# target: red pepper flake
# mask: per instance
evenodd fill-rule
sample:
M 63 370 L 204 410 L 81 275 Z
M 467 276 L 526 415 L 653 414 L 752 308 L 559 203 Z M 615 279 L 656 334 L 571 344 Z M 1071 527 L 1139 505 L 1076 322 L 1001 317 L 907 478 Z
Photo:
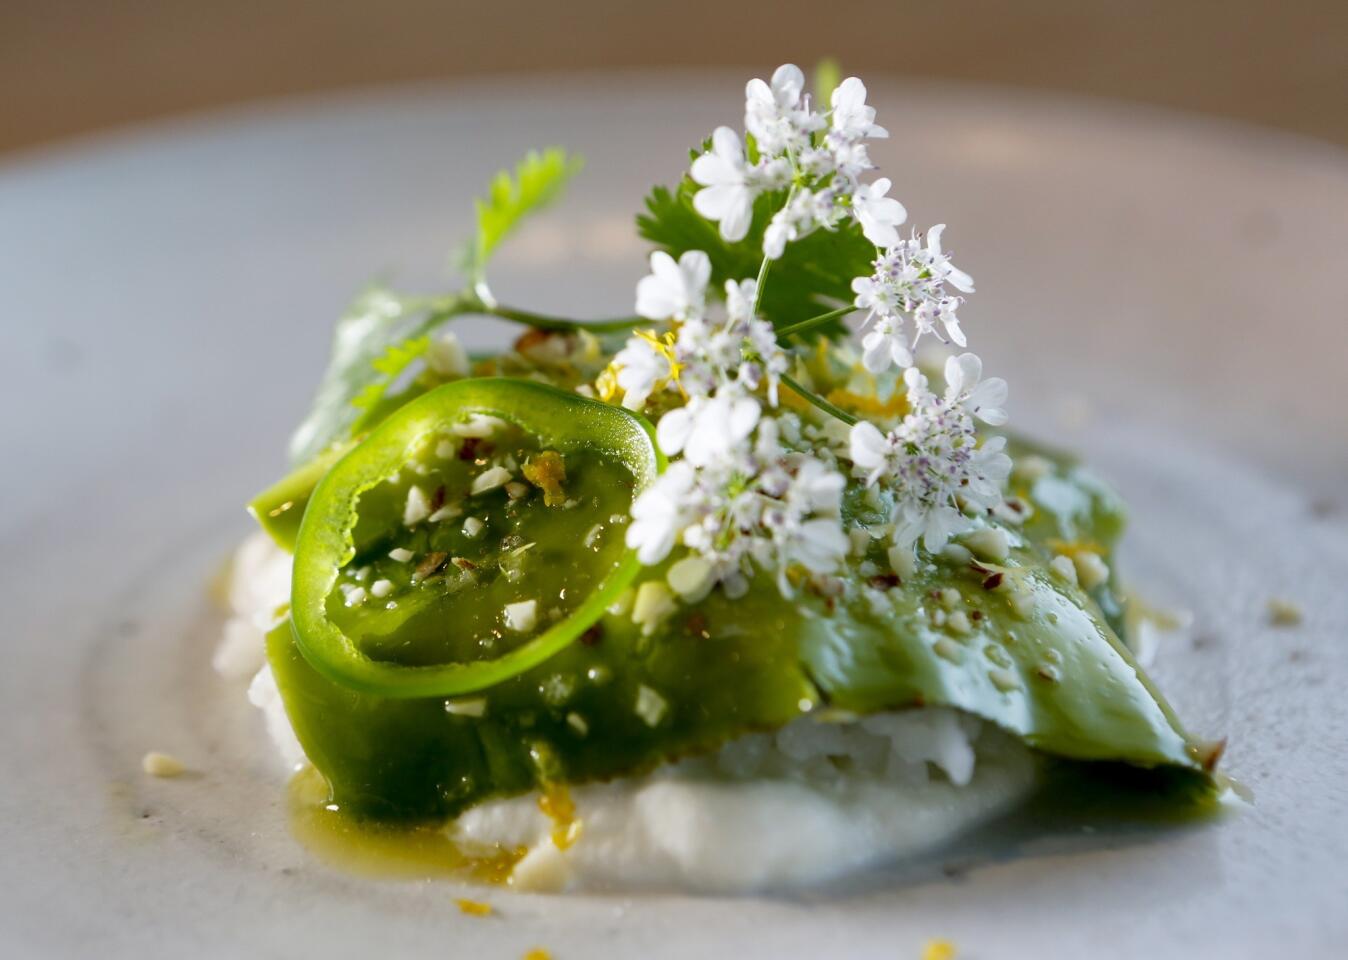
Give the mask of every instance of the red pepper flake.
M 596 623 L 587 629 L 580 635 L 579 640 L 582 645 L 591 647 L 596 646 L 600 643 L 603 635 L 603 629 L 602 624 Z
M 995 572 L 982 581 L 982 587 L 986 590 L 996 590 L 1002 583 L 1005 575 L 1001 572 Z
M 969 615 L 973 621 L 981 621 L 984 616 L 983 612 L 979 610 L 972 610 Z
M 446 495 L 446 487 L 442 484 L 435 489 L 430 500 L 429 507 L 431 513 L 434 513 L 444 506 Z
M 871 586 L 880 589 L 889 589 L 897 587 L 902 584 L 902 580 L 897 574 L 891 573 L 883 573 L 871 577 L 867 582 Z
M 477 565 L 466 558 L 460 557 L 452 558 L 451 563 L 461 570 L 468 571 L 472 571 L 477 569 Z
M 702 612 L 698 611 L 690 615 L 686 622 L 686 628 L 689 633 L 700 637 L 706 639 L 710 638 L 710 634 L 707 628 L 708 624 L 706 617 Z

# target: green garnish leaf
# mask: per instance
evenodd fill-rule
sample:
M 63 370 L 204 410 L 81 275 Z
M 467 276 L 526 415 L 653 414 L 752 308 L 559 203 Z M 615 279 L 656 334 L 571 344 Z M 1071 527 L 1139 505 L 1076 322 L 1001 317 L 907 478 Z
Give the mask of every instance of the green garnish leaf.
M 381 379 L 368 384 L 351 401 L 353 405 L 362 410 L 367 411 L 374 407 L 383 399 L 394 382 L 416 361 L 426 354 L 430 341 L 429 336 L 419 336 L 389 346 L 371 364 L 375 371 L 383 375 Z
M 388 390 L 426 349 L 425 336 L 451 316 L 482 305 L 470 297 L 445 299 L 435 306 L 408 304 L 380 285 L 362 292 L 337 325 L 330 360 L 309 414 L 291 438 L 290 453 L 293 463 L 307 462 L 334 443 L 348 438 L 354 429 L 371 425 L 371 412 L 384 410 Z M 529 215 L 540 210 L 558 197 L 566 182 L 582 167 L 581 158 L 554 147 L 528 153 L 513 171 L 500 171 L 492 181 L 487 197 L 476 201 L 478 228 L 469 248 L 467 269 L 475 282 L 482 280 L 482 270 L 499 244 Z
M 480 281 L 486 264 L 500 243 L 528 216 L 543 209 L 558 197 L 568 180 L 583 167 L 583 159 L 559 147 L 551 147 L 540 151 L 531 151 L 517 164 L 513 175 L 507 170 L 500 171 L 493 179 L 487 197 L 476 200 L 478 230 L 469 258 L 469 272 L 474 281 Z
M 833 231 L 821 230 L 788 245 L 783 256 L 772 264 L 760 304 L 761 313 L 776 326 L 784 326 L 810 318 L 853 299 L 851 279 L 871 273 L 874 248 L 854 222 L 848 221 Z M 686 176 L 675 190 L 657 185 L 646 198 L 646 211 L 637 217 L 639 233 L 675 258 L 690 250 L 704 250 L 711 260 L 713 285 L 720 286 L 727 280 L 740 280 L 757 276 L 762 260 L 762 238 L 771 215 L 785 201 L 783 192 L 758 197 L 751 226 L 744 240 L 730 244 L 720 236 L 716 224 L 702 217 L 692 206 L 692 196 L 701 187 Z
M 348 438 L 363 411 L 374 405 L 411 362 L 425 350 L 425 334 L 449 317 L 449 312 L 410 307 L 383 287 L 375 285 L 362 293 L 337 324 L 330 359 L 308 415 L 292 436 L 289 451 L 293 463 L 300 464 L 312 459 L 334 443 Z

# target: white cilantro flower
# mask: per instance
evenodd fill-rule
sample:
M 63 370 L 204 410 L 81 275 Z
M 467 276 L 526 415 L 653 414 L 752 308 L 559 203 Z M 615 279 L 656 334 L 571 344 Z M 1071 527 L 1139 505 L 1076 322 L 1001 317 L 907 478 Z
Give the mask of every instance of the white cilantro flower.
M 815 192 L 805 189 L 797 189 L 780 210 L 776 212 L 765 230 L 763 248 L 765 257 L 774 261 L 782 256 L 788 243 L 801 239 L 819 228 L 834 229 L 844 214 L 837 202 L 839 191 L 831 186 Z
M 851 198 L 852 211 L 868 240 L 880 248 L 897 247 L 901 242 L 897 229 L 907 218 L 906 208 L 897 200 L 886 196 L 891 185 L 889 178 L 880 178 L 869 184 L 858 184 Z
M 727 332 L 737 339 L 740 355 L 736 375 L 738 383 L 751 392 L 766 383 L 769 406 L 777 407 L 780 378 L 787 370 L 790 363 L 778 342 L 776 331 L 771 323 L 755 315 L 753 309 L 757 291 L 757 282 L 753 278 L 737 282 L 727 281 L 725 287 L 728 319 L 726 325 Z
M 963 297 L 946 294 L 946 283 L 963 292 L 974 292 L 973 280 L 968 274 L 954 266 L 942 250 L 940 240 L 945 224 L 938 224 L 929 231 L 924 244 L 916 233 L 881 253 L 874 263 L 875 272 L 872 276 L 853 278 L 854 306 L 869 311 L 862 328 L 867 370 L 880 373 L 892 363 L 905 367 L 912 365 L 911 347 L 922 335 L 930 334 L 964 347 L 967 342 L 956 313 L 964 301 Z M 904 342 L 904 313 L 911 315 L 914 327 L 911 345 Z
M 765 156 L 777 156 L 789 151 L 796 152 L 809 145 L 811 132 L 823 128 L 824 119 L 813 112 L 802 99 L 805 81 L 803 72 L 793 64 L 784 64 L 775 71 L 769 84 L 760 79 L 750 80 L 746 85 L 745 130 L 753 136 L 761 154 Z
M 864 138 L 882 139 L 889 137 L 888 130 L 875 124 L 876 110 L 866 104 L 867 91 L 863 82 L 858 77 L 848 77 L 833 90 L 831 97 L 831 132 L 846 141 L 851 142 Z
M 788 369 L 788 362 L 771 324 L 753 314 L 757 285 L 753 278 L 740 281 L 727 281 L 725 285 L 726 317 L 720 322 L 708 317 L 695 318 L 680 325 L 674 338 L 673 353 L 678 370 L 678 383 L 688 397 L 707 397 L 726 387 L 734 387 L 750 394 L 766 384 L 770 406 L 777 406 L 780 376 Z
M 912 367 L 914 359 L 908 344 L 902 318 L 895 313 L 880 313 L 869 323 L 869 327 L 864 333 L 862 340 L 863 353 L 862 364 L 870 372 L 879 374 L 893 365 L 903 368 Z
M 755 398 L 733 391 L 729 391 L 710 397 L 693 397 L 686 406 L 669 411 L 661 418 L 657 427 L 657 441 L 664 452 L 671 456 L 681 454 L 688 463 L 699 467 L 725 461 L 753 431 L 761 416 L 761 407 Z
M 636 287 L 636 314 L 649 319 L 685 321 L 701 317 L 705 309 L 706 288 L 711 276 L 711 265 L 707 253 L 698 250 L 684 252 L 677 263 L 664 251 L 654 251 L 650 257 L 651 274 L 641 279 Z
M 911 366 L 904 372 L 911 411 L 895 429 L 886 434 L 864 420 L 850 430 L 850 453 L 853 464 L 865 473 L 868 486 L 883 482 L 895 492 L 894 542 L 905 548 L 919 541 L 929 551 L 939 550 L 951 536 L 971 526 L 962 508 L 987 509 L 998 505 L 1012 465 L 1002 437 L 992 437 L 979 446 L 974 426 L 974 416 L 991 423 L 1006 422 L 1000 404 L 1006 399 L 1006 383 L 997 377 L 981 383 L 981 361 L 970 353 L 949 360 L 945 396 L 934 395 L 920 370 Z
M 663 560 L 675 545 L 683 528 L 687 525 L 693 505 L 692 496 L 696 475 L 694 468 L 686 462 L 674 462 L 631 505 L 632 522 L 625 533 L 627 545 L 637 551 L 638 558 L 642 564 L 653 565 Z
M 935 225 L 928 231 L 926 249 L 913 249 L 912 257 L 925 266 L 939 282 L 947 283 L 964 293 L 973 293 L 975 288 L 972 277 L 952 264 L 948 256 L 943 253 L 941 245 L 941 237 L 947 225 L 943 223 Z
M 744 238 L 752 221 L 754 199 L 759 193 L 785 186 L 790 180 L 790 165 L 780 158 L 765 158 L 756 165 L 747 164 L 741 139 L 730 127 L 721 126 L 712 133 L 712 149 L 694 160 L 690 169 L 692 179 L 704 187 L 693 196 L 693 206 L 701 216 L 719 223 L 720 235 L 727 241 L 736 242 Z
M 947 358 L 943 375 L 947 384 L 944 399 L 946 405 L 960 405 L 973 416 L 990 425 L 999 426 L 1007 423 L 1008 417 L 1003 406 L 1007 400 L 1009 389 L 1005 379 L 997 377 L 982 380 L 982 361 L 977 355 L 968 352 Z
M 643 335 L 639 334 L 628 339 L 625 346 L 613 357 L 613 365 L 617 368 L 616 383 L 624 392 L 622 404 L 628 410 L 641 411 L 650 395 L 658 385 L 669 381 L 673 373 L 669 359 L 665 354 L 657 350 L 650 334 Z
M 789 597 L 791 590 L 786 571 L 798 566 L 815 575 L 834 572 L 845 556 L 850 542 L 841 527 L 841 498 L 846 479 L 833 467 L 807 453 L 785 449 L 779 440 L 784 432 L 797 436 L 794 423 L 784 429 L 778 419 L 762 418 L 748 432 L 736 431 L 737 439 L 693 463 L 684 445 L 684 459 L 675 461 L 632 505 L 633 521 L 626 538 L 644 564 L 660 563 L 678 542 L 704 560 L 712 578 L 731 598 L 745 593 L 754 566 L 776 570 L 779 587 Z M 704 425 L 704 417 L 725 414 L 715 399 L 690 401 L 695 429 Z M 672 413 L 661 419 L 662 432 Z

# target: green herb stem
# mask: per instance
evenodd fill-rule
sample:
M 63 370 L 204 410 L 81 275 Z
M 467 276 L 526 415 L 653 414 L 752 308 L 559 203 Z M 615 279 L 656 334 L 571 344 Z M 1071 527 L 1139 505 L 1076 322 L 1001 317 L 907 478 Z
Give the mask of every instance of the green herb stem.
M 796 335 L 852 313 L 857 309 L 855 306 L 849 305 L 798 322 L 781 328 L 776 331 L 779 338 Z
M 625 331 L 650 321 L 638 316 L 624 317 L 591 321 L 581 321 L 536 313 L 529 311 L 497 305 L 480 304 L 475 312 L 479 312 L 513 322 L 527 325 L 537 329 L 559 331 L 576 331 L 585 330 L 597 333 L 604 333 Z
M 819 409 L 842 421 L 850 426 L 857 423 L 858 419 L 835 405 L 806 388 L 789 375 L 783 374 L 780 379 L 782 383 L 798 395 Z

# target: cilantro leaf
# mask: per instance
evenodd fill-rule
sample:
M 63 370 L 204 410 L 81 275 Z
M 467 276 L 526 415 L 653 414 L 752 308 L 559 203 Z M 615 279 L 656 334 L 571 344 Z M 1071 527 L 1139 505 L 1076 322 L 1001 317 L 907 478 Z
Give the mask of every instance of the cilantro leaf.
M 874 248 L 850 219 L 833 231 L 820 230 L 787 246 L 784 256 L 771 265 L 760 305 L 762 314 L 776 326 L 783 326 L 810 318 L 852 299 L 851 280 L 871 273 Z M 646 211 L 636 218 L 640 235 L 676 258 L 688 250 L 705 250 L 711 262 L 713 284 L 723 285 L 725 281 L 756 277 L 762 261 L 762 236 L 772 214 L 786 200 L 784 191 L 760 196 L 755 203 L 753 222 L 744 240 L 730 244 L 721 237 L 716 224 L 702 217 L 692 206 L 692 196 L 700 187 L 686 175 L 675 190 L 657 185 L 646 198 Z
M 310 412 L 291 438 L 289 450 L 293 463 L 307 462 L 338 440 L 346 439 L 367 409 L 375 405 L 402 373 L 426 348 L 425 334 L 448 318 L 450 311 L 411 308 L 382 286 L 371 287 L 360 295 L 337 324 L 329 363 L 314 398 Z
M 425 335 L 455 314 L 473 307 L 472 297 L 446 298 L 438 308 L 410 306 L 385 288 L 377 286 L 365 291 L 337 324 L 330 360 L 308 415 L 291 438 L 290 455 L 295 463 L 307 462 L 333 443 L 376 421 L 388 405 L 388 391 L 426 350 Z M 556 199 L 567 181 L 581 168 L 582 160 L 558 147 L 529 152 L 511 172 L 503 170 L 492 179 L 487 196 L 476 201 L 477 231 L 468 248 L 467 267 L 474 282 L 482 280 L 482 270 L 500 243 L 528 216 Z
M 506 170 L 500 171 L 492 180 L 487 197 L 476 200 L 478 230 L 468 260 L 469 273 L 476 280 L 480 280 L 486 264 L 503 239 L 517 227 L 527 216 L 544 208 L 558 197 L 567 181 L 582 168 L 583 160 L 559 147 L 550 147 L 540 151 L 530 151 L 516 166 L 513 176 Z

